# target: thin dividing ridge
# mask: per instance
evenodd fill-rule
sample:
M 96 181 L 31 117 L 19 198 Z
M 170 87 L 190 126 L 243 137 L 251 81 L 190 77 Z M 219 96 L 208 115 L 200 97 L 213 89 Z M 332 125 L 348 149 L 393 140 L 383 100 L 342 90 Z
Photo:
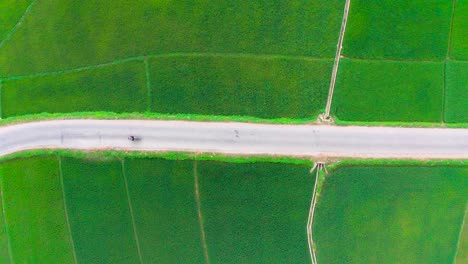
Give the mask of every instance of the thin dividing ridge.
M 331 77 L 328 97 L 326 107 L 326 111 L 324 115 L 324 119 L 329 120 L 330 118 L 330 113 L 332 101 L 336 79 L 338 71 L 339 63 L 340 62 L 342 46 L 347 23 L 348 16 L 349 12 L 349 8 L 351 0 L 346 0 L 341 28 L 337 46 L 336 54 Z
M 120 159 L 121 166 L 125 189 L 127 200 L 128 205 L 130 213 L 135 242 L 136 242 L 137 251 L 140 263 L 143 263 L 142 257 L 139 240 L 138 234 L 136 226 L 133 208 L 129 192 L 127 178 L 125 172 L 125 161 L 124 159 Z
M 64 210 L 66 223 L 69 233 L 69 239 L 71 244 L 74 261 L 75 264 L 78 263 L 76 253 L 74 242 L 69 221 L 69 217 L 68 212 L 67 205 L 66 201 L 64 184 L 63 179 L 62 160 L 60 156 L 58 154 L 57 156 L 59 168 L 59 174 L 63 200 Z
M 197 161 L 194 161 L 193 165 L 194 183 L 194 191 L 198 217 L 199 223 L 201 240 L 206 264 L 210 264 L 210 262 L 207 245 L 206 240 L 206 233 L 205 235 L 203 216 L 201 212 L 201 204 L 199 191 L 198 176 Z
M 0 42 L 0 48 L 2 48 L 6 42 L 10 39 L 12 35 L 16 32 L 17 28 L 21 25 L 25 18 L 29 13 L 30 11 L 37 1 L 38 0 L 34 0 L 26 9 L 25 11 L 18 21 L 13 27 L 7 34 L 4 39 Z
M 68 69 L 46 72 L 35 73 L 26 75 L 19 75 L 0 78 L 0 80 L 6 81 L 13 80 L 18 80 L 28 78 L 63 74 L 87 70 L 120 64 L 132 61 L 143 61 L 152 58 L 160 58 L 183 57 L 217 57 L 230 58 L 275 59 L 286 59 L 308 61 L 326 61 L 331 60 L 334 58 L 321 57 L 299 56 L 276 54 L 266 54 L 244 53 L 214 53 L 194 52 L 188 53 L 176 52 L 174 53 L 156 54 L 131 57 L 115 60 L 99 64 L 84 66 Z

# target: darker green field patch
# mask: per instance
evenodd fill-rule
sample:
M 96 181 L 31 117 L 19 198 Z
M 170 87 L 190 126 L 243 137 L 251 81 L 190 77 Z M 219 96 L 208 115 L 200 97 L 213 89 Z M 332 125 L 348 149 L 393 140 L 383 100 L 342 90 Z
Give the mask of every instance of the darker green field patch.
M 445 103 L 445 121 L 449 123 L 457 123 L 468 122 L 468 62 L 464 62 L 448 61 L 446 67 L 446 80 Z
M 308 167 L 269 163 L 235 164 L 205 161 L 198 163 L 198 172 L 202 212 L 204 219 L 207 243 L 210 260 L 214 263 L 308 263 L 310 259 L 307 241 L 306 227 L 310 202 L 313 190 L 313 178 L 309 173 Z
M 3 197 L 5 207 L 4 209 L 11 246 L 12 258 L 15 263 L 73 263 L 72 247 L 69 230 L 66 221 L 63 196 L 59 171 L 59 165 L 56 157 L 35 157 L 26 159 L 20 159 L 1 164 L 1 169 Z
M 147 98 L 146 77 L 143 62 L 136 61 L 76 72 L 6 81 L 2 82 L 1 93 L 2 118 L 20 115 L 46 112 L 54 113 L 93 111 L 130 112 L 145 111 L 147 107 Z
M 444 84 L 443 75 L 444 68 L 443 63 L 412 63 L 367 61 L 344 59 L 341 62 L 331 111 L 341 120 L 350 121 L 395 121 L 418 122 L 442 122 L 443 94 L 443 88 Z
M 97 161 L 73 158 L 63 158 L 62 162 L 64 186 L 70 224 L 78 262 L 83 263 L 138 263 L 139 259 L 136 244 L 120 161 Z
M 450 27 L 453 1 L 441 0 L 434 0 L 429 2 L 425 0 L 414 0 L 410 1 L 404 0 L 381 1 L 353 0 L 350 7 L 349 17 L 343 47 L 343 54 L 352 58 L 358 58 L 422 60 L 443 60 L 446 56 Z
M 316 210 L 314 226 L 318 263 L 452 263 L 455 255 L 459 233 L 465 212 L 468 189 L 468 172 L 467 168 L 433 167 L 367 167 L 360 166 L 341 168 L 329 175 L 324 184 Z
M 202 245 L 200 239 L 200 233 L 194 189 L 193 161 L 172 161 L 160 159 L 125 159 L 125 171 L 128 183 L 128 187 L 135 219 L 135 223 L 142 255 L 143 263 L 205 263 Z
M 455 11 L 453 21 L 452 35 L 450 57 L 455 59 L 462 60 L 468 60 L 468 18 L 467 20 L 468 14 L 468 2 L 461 0 L 456 2 Z
M 332 60 L 316 60 L 256 58 L 210 57 L 197 57 L 183 57 L 155 58 L 150 60 L 150 71 L 152 90 L 153 111 L 164 113 L 182 113 L 228 115 L 246 115 L 267 118 L 308 118 L 316 115 L 325 106 L 332 65 Z

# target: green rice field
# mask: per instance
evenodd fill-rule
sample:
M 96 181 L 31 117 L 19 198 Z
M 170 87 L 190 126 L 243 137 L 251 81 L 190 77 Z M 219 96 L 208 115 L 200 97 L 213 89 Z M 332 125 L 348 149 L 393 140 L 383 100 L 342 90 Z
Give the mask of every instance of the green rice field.
M 55 0 L 47 1 L 8 0 L 0 5 L 5 15 L 0 16 L 0 92 L 0 114 L 2 118 L 31 114 L 104 111 L 109 112 L 152 112 L 166 114 L 191 114 L 269 118 L 314 119 L 325 108 L 333 61 L 344 8 L 345 0 L 220 2 L 215 4 L 204 1 L 141 1 L 130 4 L 125 0 L 107 1 L 86 0 L 77 2 Z M 450 86 L 454 82 L 464 84 L 465 77 L 454 81 L 451 73 L 442 71 L 435 65 L 465 63 L 467 37 L 465 17 L 468 7 L 466 1 L 411 1 L 375 1 L 353 0 L 350 9 L 333 107 L 336 118 L 345 121 L 466 123 L 464 110 L 454 96 L 464 91 Z
M 446 78 L 445 105 L 445 122 L 468 122 L 468 62 L 456 62 L 448 61 L 446 67 L 446 72 L 447 80 Z
M 124 0 L 103 1 L 85 0 L 77 2 L 51 0 L 46 2 L 38 0 L 22 24 L 0 50 L 0 76 L 25 75 L 39 72 L 52 71 L 104 63 L 118 59 L 155 54 L 164 54 L 180 52 L 279 54 L 297 56 L 332 57 L 335 51 L 337 33 L 340 26 L 343 7 L 343 0 L 291 1 L 226 1 L 214 3 L 199 0 L 165 1 L 140 1 L 130 3 Z M 20 7 L 16 12 L 24 10 Z
M 452 13 L 453 1 L 439 0 L 428 1 L 424 0 L 414 0 L 410 1 L 402 0 L 381 1 L 375 0 L 352 0 L 349 13 L 349 22 L 347 26 L 343 47 L 343 54 L 348 57 L 355 58 L 382 59 L 425 60 L 442 60 L 446 58 Z
M 142 112 L 148 109 L 148 93 L 146 85 L 146 76 L 143 62 L 134 61 L 121 64 L 75 72 L 16 80 L 6 81 L 2 83 L 1 95 L 2 117 L 6 117 L 45 112 L 51 113 L 60 112 L 112 111 L 117 112 Z
M 159 159 L 125 159 L 125 172 L 135 220 L 135 225 L 138 235 L 143 263 L 184 263 L 188 262 L 197 263 L 204 263 L 205 259 L 200 236 L 200 229 L 195 198 L 193 161 L 171 161 Z
M 464 167 L 402 167 L 357 166 L 339 168 L 326 178 L 316 209 L 314 228 L 314 234 L 317 250 L 318 263 L 453 263 L 468 199 L 468 169 Z
M 233 163 L 205 161 L 128 158 L 121 160 L 94 155 L 78 157 L 41 156 L 14 160 L 2 163 L 0 167 L 3 213 L 0 223 L 0 260 L 4 263 L 52 263 L 74 263 L 74 258 L 79 263 L 204 263 L 208 257 L 212 263 L 283 263 L 287 261 L 306 262 L 310 259 L 307 244 L 306 225 L 314 182 L 307 166 L 282 163 Z
M 6 220 L 7 232 L 11 249 L 11 255 L 8 259 L 5 255 L 1 256 L 6 262 L 17 263 L 73 263 L 73 247 L 71 243 L 69 230 L 65 217 L 64 204 L 58 160 L 54 157 L 37 157 L 28 159 L 12 161 L 1 165 L 1 179 L 2 199 L 4 207 L 4 222 Z M 2 250 L 3 255 L 9 252 Z
M 268 163 L 234 164 L 215 162 L 198 162 L 198 176 L 200 180 L 200 196 L 205 226 L 208 251 L 212 263 L 308 263 L 310 259 L 307 243 L 306 228 L 308 214 L 314 183 L 307 167 Z
M 403 121 L 412 122 L 416 121 L 433 122 L 442 122 L 443 115 L 444 81 L 443 77 L 444 69 L 443 63 L 392 62 L 370 61 L 342 59 L 335 90 L 332 107 L 332 112 L 341 120 L 366 121 Z M 385 71 L 385 77 L 380 73 Z M 448 103 L 446 107 L 451 107 Z
M 282 117 L 295 118 L 308 118 L 318 115 L 319 111 L 323 107 L 327 97 L 329 80 L 333 63 L 332 60 L 309 60 L 281 58 L 240 58 L 216 56 L 210 57 L 199 57 L 195 56 L 187 58 L 179 57 L 149 59 L 152 93 L 153 111 L 167 113 L 185 113 L 231 115 L 247 115 L 268 118 Z
M 63 158 L 61 164 L 63 175 L 63 185 L 68 211 L 71 232 L 75 246 L 77 261 L 84 263 L 137 263 L 139 259 L 130 211 L 125 184 L 122 172 L 121 162 L 117 160 L 105 161 L 88 160 L 71 158 Z
M 457 0 L 456 3 L 454 16 L 453 21 L 450 56 L 452 58 L 460 60 L 468 60 L 468 47 L 467 34 L 468 22 L 466 18 L 468 17 L 468 4 L 466 0 Z

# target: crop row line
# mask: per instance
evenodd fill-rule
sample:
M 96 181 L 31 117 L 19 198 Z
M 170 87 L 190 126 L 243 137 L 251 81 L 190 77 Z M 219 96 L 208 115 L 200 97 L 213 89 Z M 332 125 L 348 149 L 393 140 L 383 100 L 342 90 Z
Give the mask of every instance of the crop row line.
M 60 185 L 61 183 L 63 201 L 64 211 L 66 224 L 68 229 L 69 235 L 69 239 L 72 249 L 72 253 L 74 260 L 74 264 L 78 263 L 76 253 L 75 246 L 73 238 L 69 221 L 69 217 L 68 212 L 66 199 L 65 192 L 63 177 L 62 163 L 62 159 L 60 155 L 57 155 L 59 169 Z
M 461 239 L 463 235 L 463 229 L 465 225 L 466 217 L 468 214 L 468 203 L 466 203 L 465 208 L 465 212 L 461 225 L 460 230 L 458 236 L 457 245 L 456 250 L 454 256 L 453 263 L 456 263 L 456 260 L 458 252 L 460 248 L 461 240 L 463 239 Z
M 201 207 L 200 194 L 198 181 L 198 170 L 197 161 L 194 161 L 193 165 L 194 183 L 194 191 L 197 210 L 197 214 L 198 216 L 201 240 L 206 264 L 210 264 L 210 262 L 206 240 L 206 236 L 204 226 L 203 216 L 201 211 Z
M 448 40 L 446 57 L 445 57 L 444 61 L 443 70 L 443 87 L 442 94 L 443 92 L 442 101 L 442 114 L 441 118 L 442 122 L 445 122 L 446 104 L 446 96 L 447 80 L 446 82 L 447 76 L 447 63 L 450 59 L 450 55 L 452 39 L 453 23 L 455 11 L 455 8 L 457 0 L 453 0 L 452 11 L 450 25 Z
M 135 222 L 134 213 L 132 204 L 129 192 L 127 179 L 125 171 L 125 161 L 124 159 L 120 159 L 122 172 L 122 175 L 124 182 L 126 196 L 131 218 L 133 231 L 139 259 L 140 263 L 143 263 L 138 234 Z
M 7 34 L 4 39 L 0 42 L 0 48 L 7 42 L 16 31 L 19 26 L 21 25 L 25 18 L 29 13 L 30 11 L 37 1 L 38 0 L 35 0 L 31 2 L 31 3 L 26 9 L 25 11 L 18 21 L 13 27 Z
M 3 179 L 4 181 L 4 177 L 0 177 L 0 197 L 2 209 L 3 219 L 5 231 L 7 239 L 7 243 L 9 255 L 10 262 L 13 264 L 15 263 L 13 257 L 13 255 L 11 245 L 11 240 L 10 236 L 9 231 L 6 214 L 4 196 L 4 187 L 3 189 L 4 184 Z

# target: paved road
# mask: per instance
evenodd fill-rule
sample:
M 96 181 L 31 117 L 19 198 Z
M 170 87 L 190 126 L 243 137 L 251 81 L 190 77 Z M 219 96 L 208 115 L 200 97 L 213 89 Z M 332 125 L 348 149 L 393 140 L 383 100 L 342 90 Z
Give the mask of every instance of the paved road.
M 370 157 L 393 158 L 445 158 L 468 159 L 468 129 L 406 128 L 372 127 L 342 127 L 322 125 L 317 126 L 307 125 L 269 125 L 263 124 L 165 121 L 111 120 L 55 120 L 0 127 L 0 155 L 28 149 L 47 148 L 94 149 L 110 149 L 150 150 L 155 151 L 161 150 L 242 154 L 272 154 L 298 156 L 331 157 Z M 135 135 L 143 138 L 138 142 L 129 142 L 127 135 Z

